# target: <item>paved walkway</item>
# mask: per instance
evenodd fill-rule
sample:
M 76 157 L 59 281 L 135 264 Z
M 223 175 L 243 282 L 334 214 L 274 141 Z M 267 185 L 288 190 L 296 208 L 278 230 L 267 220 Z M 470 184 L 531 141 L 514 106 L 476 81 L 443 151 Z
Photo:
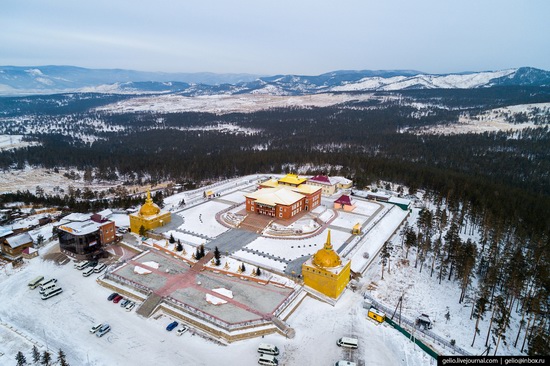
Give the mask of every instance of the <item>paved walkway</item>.
M 221 253 L 225 255 L 229 255 L 234 253 L 242 249 L 247 245 L 257 239 L 259 235 L 253 232 L 245 230 L 237 229 L 231 229 L 219 235 L 213 240 L 207 243 L 205 247 L 210 250 L 214 250 L 217 246 Z

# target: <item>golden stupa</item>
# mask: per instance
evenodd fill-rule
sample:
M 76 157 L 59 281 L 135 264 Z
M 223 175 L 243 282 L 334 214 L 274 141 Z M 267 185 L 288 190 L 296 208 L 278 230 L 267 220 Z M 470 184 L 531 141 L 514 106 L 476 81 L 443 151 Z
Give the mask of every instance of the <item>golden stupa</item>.
M 171 221 L 171 214 L 167 211 L 162 211 L 160 207 L 154 203 L 151 197 L 149 189 L 147 192 L 147 197 L 144 204 L 143 204 L 138 212 L 129 215 L 130 221 L 130 230 L 134 233 L 139 234 L 141 226 L 146 230 L 145 231 L 154 229 L 165 225 Z
M 331 242 L 331 235 L 329 230 L 327 235 L 327 239 L 323 248 L 318 251 L 302 265 L 302 274 L 305 285 L 331 298 L 337 299 L 344 290 L 350 279 L 351 261 L 347 260 L 344 264 L 340 257 L 333 248 Z

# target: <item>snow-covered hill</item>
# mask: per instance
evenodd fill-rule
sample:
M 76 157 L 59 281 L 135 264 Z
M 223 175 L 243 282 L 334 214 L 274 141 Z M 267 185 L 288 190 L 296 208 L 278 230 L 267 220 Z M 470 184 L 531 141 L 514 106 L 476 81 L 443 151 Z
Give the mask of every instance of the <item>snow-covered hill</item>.
M 447 74 L 430 74 L 417 71 L 405 70 L 374 71 L 370 70 L 350 71 L 336 71 L 315 76 L 295 75 L 278 75 L 265 77 L 243 74 L 216 74 L 208 73 L 186 74 L 175 74 L 144 72 L 128 70 L 96 70 L 64 66 L 43 66 L 24 67 L 0 66 L 0 95 L 49 94 L 64 92 L 87 92 L 128 94 L 145 93 L 179 93 L 186 96 L 248 94 L 291 95 L 304 95 L 325 92 L 424 89 L 480 88 L 507 85 L 515 85 L 550 86 L 550 72 L 526 67 L 506 70 Z

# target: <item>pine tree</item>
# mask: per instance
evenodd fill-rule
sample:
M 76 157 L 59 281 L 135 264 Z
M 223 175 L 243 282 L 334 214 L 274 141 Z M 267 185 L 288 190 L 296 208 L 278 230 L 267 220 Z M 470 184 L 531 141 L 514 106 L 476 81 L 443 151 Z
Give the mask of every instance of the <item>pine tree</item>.
M 260 276 L 262 272 L 261 271 L 259 267 L 257 267 L 256 270 L 256 276 Z
M 16 355 L 15 360 L 16 358 L 17 364 L 17 366 L 23 366 L 27 364 L 27 362 L 26 358 L 22 352 L 20 350 Z
M 183 251 L 183 247 L 180 240 L 178 238 L 176 250 L 179 252 Z
M 202 258 L 201 255 L 200 246 L 196 248 L 195 257 L 196 260 L 200 260 Z
M 35 364 L 39 362 L 40 360 L 40 354 L 35 344 L 32 349 L 32 355 L 33 361 Z
M 218 266 L 221 264 L 220 258 L 221 256 L 218 247 L 216 246 L 214 251 L 215 265 Z
M 417 241 L 417 237 L 412 227 L 409 227 L 406 232 L 405 236 L 406 258 L 408 258 L 409 249 L 415 246 L 416 246 Z
M 487 309 L 487 304 L 488 302 L 485 296 L 485 294 L 482 294 L 476 301 L 475 305 L 474 306 L 474 311 L 473 316 L 476 320 L 474 335 L 473 341 L 472 342 L 471 347 L 473 347 L 476 337 L 480 332 L 479 327 L 478 329 L 479 321 L 484 319 L 483 318 Z
M 244 273 L 246 270 L 246 268 L 243 262 L 241 265 L 241 271 Z
M 205 256 L 205 248 L 203 244 L 201 244 L 200 247 L 200 254 L 201 258 Z
M 139 229 L 139 235 L 141 236 L 145 236 L 146 230 L 144 226 L 142 224 Z
M 548 356 L 550 353 L 550 336 L 544 333 L 544 331 L 540 331 L 531 338 L 529 343 L 528 354 L 530 356 Z
M 173 235 L 174 234 L 170 234 L 169 243 L 173 244 L 175 243 L 175 239 Z
M 45 366 L 50 366 L 51 358 L 51 356 L 49 352 L 48 351 L 44 351 L 42 355 L 41 362 L 42 365 Z
M 477 247 L 469 238 L 465 243 L 460 241 L 457 249 L 456 262 L 456 277 L 460 280 L 461 286 L 461 293 L 459 303 L 462 303 L 465 297 L 467 288 L 471 282 L 471 279 L 473 275 L 476 262 L 477 254 Z
M 58 357 L 58 361 L 60 366 L 69 366 L 69 365 L 66 360 L 66 356 L 64 352 L 60 349 L 59 348 Z
M 390 254 L 388 242 L 385 242 L 384 245 L 383 245 L 380 253 L 381 259 L 380 263 L 382 264 L 381 280 L 383 280 L 384 279 L 383 274 L 384 276 L 384 271 L 390 257 Z
M 494 320 L 496 326 L 493 330 L 493 334 L 497 337 L 494 355 L 496 355 L 501 338 L 506 345 L 506 338 L 505 333 L 509 326 L 510 319 L 510 315 L 508 307 L 506 303 L 507 301 L 501 296 L 496 296 L 495 301 L 494 310 L 496 313 Z

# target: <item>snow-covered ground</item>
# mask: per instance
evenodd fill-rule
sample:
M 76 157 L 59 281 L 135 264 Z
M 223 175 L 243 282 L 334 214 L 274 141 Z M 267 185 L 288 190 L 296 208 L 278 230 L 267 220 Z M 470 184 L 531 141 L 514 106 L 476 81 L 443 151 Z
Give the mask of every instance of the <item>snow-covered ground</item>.
M 413 133 L 418 134 L 440 134 L 449 135 L 471 133 L 498 132 L 499 131 L 520 131 L 527 128 L 533 128 L 537 126 L 532 120 L 536 114 L 540 116 L 545 115 L 547 121 L 550 120 L 550 103 L 539 103 L 535 104 L 528 104 L 509 106 L 486 111 L 474 117 L 467 115 L 460 116 L 458 123 L 431 126 L 414 130 Z M 519 113 L 524 113 L 529 120 L 528 122 L 520 123 L 512 123 L 506 119 Z M 535 108 L 540 111 L 535 113 Z
M 216 213 L 230 206 L 230 205 L 220 202 L 210 201 L 202 205 L 199 205 L 184 211 L 178 214 L 184 219 L 184 224 L 179 228 L 210 237 L 215 237 L 228 230 L 228 229 L 217 222 L 215 217 Z
M 0 273 L 0 296 L 2 300 L 0 307 L 0 353 L 0 364 L 13 364 L 16 351 L 23 351 L 29 360 L 32 345 L 36 344 L 42 353 L 47 348 L 53 353 L 61 348 L 67 355 L 68 362 L 72 365 L 112 366 L 117 365 L 249 365 L 257 363 L 258 354 L 256 350 L 259 341 L 276 344 L 282 351 L 279 357 L 280 365 L 298 365 L 331 364 L 340 359 L 364 360 L 364 364 L 384 366 L 407 365 L 413 366 L 434 364 L 421 350 L 399 333 L 384 325 L 376 325 L 366 319 L 366 312 L 361 307 L 361 294 L 348 291 L 335 307 L 307 298 L 287 321 L 296 331 L 295 339 L 288 339 L 276 334 L 267 336 L 263 339 L 253 339 L 222 346 L 193 334 L 193 329 L 179 337 L 173 332 L 167 332 L 165 328 L 173 319 L 166 316 L 145 319 L 106 300 L 111 291 L 95 283 L 96 274 L 86 278 L 71 265 L 59 266 L 35 258 L 21 270 Z M 38 275 L 57 278 L 64 292 L 48 300 L 41 300 L 37 289 L 29 290 L 26 283 Z M 338 338 L 347 335 L 359 338 L 359 349 L 351 352 L 337 347 L 335 343 Z M 111 325 L 113 330 L 100 339 L 88 331 L 94 324 L 106 322 Z
M 28 142 L 22 141 L 23 135 L 0 135 L 0 151 L 5 150 L 17 149 L 29 146 L 35 145 L 38 143 L 34 142 Z
M 427 260 L 420 274 L 419 268 L 414 268 L 416 254 L 413 247 L 406 259 L 400 235 L 394 235 L 391 241 L 394 248 L 390 263 L 390 272 L 386 266 L 383 281 L 381 277 L 381 269 L 380 258 L 376 258 L 363 275 L 366 285 L 367 293 L 391 309 L 396 307 L 399 297 L 403 296 L 402 315 L 413 321 L 423 313 L 428 315 L 433 323 L 432 332 L 449 341 L 455 339 L 456 345 L 475 355 L 479 355 L 486 350 L 484 346 L 491 314 L 486 316 L 479 324 L 480 333 L 475 340 L 474 347 L 470 347 L 474 336 L 475 319 L 470 319 L 473 304 L 471 298 L 467 297 L 463 303 L 459 305 L 460 291 L 459 284 L 455 281 L 448 281 L 446 275 L 440 285 L 437 279 L 437 268 L 431 277 L 431 262 Z M 513 311 L 509 328 L 506 334 L 507 340 L 507 345 L 500 343 L 498 353 L 504 355 L 519 355 L 525 331 L 521 333 L 517 348 L 513 347 L 519 326 L 520 316 Z M 415 208 L 408 219 L 410 225 L 414 225 L 418 215 L 419 209 Z M 466 236 L 462 233 L 461 237 L 465 240 Z M 470 238 L 475 239 L 478 233 Z M 449 320 L 445 315 L 449 312 Z M 494 347 L 490 338 L 489 343 Z
M 118 184 L 107 184 L 89 183 L 82 180 L 72 180 L 62 175 L 68 171 L 60 169 L 58 173 L 51 170 L 28 166 L 21 170 L 0 171 L 0 192 L 30 191 L 32 194 L 36 194 L 37 187 L 42 188 L 45 194 L 67 194 L 70 186 L 76 189 L 83 190 L 86 186 L 93 190 L 104 190 L 115 186 Z
M 265 109 L 298 106 L 304 108 L 309 107 L 324 107 L 351 101 L 364 101 L 373 99 L 372 94 L 355 95 L 349 94 L 318 94 L 299 96 L 281 96 L 261 94 L 218 95 L 189 97 L 171 94 L 167 95 L 141 97 L 129 99 L 97 108 L 96 111 L 115 113 L 127 113 L 151 111 L 165 113 L 200 111 L 221 114 L 240 112 L 249 113 Z

